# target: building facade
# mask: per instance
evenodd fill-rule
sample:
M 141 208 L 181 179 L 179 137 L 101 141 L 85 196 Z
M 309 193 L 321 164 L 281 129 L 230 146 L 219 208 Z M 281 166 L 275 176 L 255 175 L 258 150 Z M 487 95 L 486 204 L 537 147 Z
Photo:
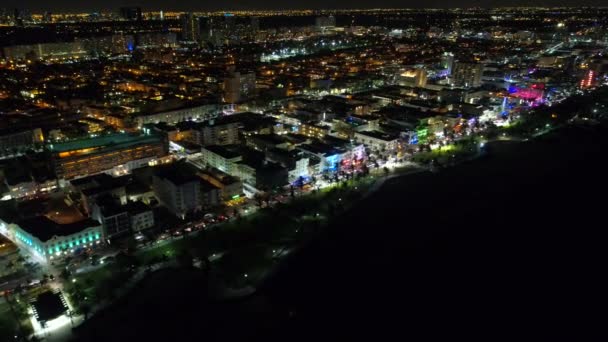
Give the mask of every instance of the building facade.
M 155 223 L 153 210 L 147 205 L 141 202 L 132 202 L 127 205 L 127 211 L 129 212 L 130 220 L 131 231 L 135 233 L 153 227 Z
M 185 175 L 178 172 L 172 172 L 169 168 L 160 172 L 153 176 L 153 188 L 156 196 L 161 204 L 167 208 L 170 212 L 179 217 L 184 218 L 187 213 L 202 210 L 201 181 L 198 177 L 190 175 Z
M 365 131 L 363 132 L 356 132 L 354 136 L 355 141 L 365 145 L 371 149 L 377 151 L 386 151 L 388 152 L 397 150 L 400 141 L 399 136 L 390 134 L 383 133 L 378 131 Z
M 14 130 L 0 132 L 0 153 L 6 155 L 23 149 L 32 147 L 36 144 L 40 144 L 44 142 L 44 137 L 40 128 L 30 130 L 20 131 L 15 132 Z
M 469 88 L 470 87 L 479 87 L 482 83 L 482 77 L 484 66 L 480 63 L 460 62 L 456 62 L 454 68 L 453 73 L 453 77 L 452 81 L 454 86 Z
M 148 165 L 150 162 L 166 156 L 168 152 L 168 142 L 160 136 L 152 135 L 144 135 L 134 136 L 126 134 L 114 134 L 114 135 L 50 145 L 51 160 L 58 178 L 67 180 L 105 172 L 109 173 L 115 170 L 125 174 L 136 168 Z
M 40 261 L 48 261 L 56 258 L 68 256 L 73 254 L 79 250 L 97 247 L 101 244 L 104 238 L 102 226 L 96 221 L 89 219 L 69 224 L 59 224 L 51 220 L 44 216 L 38 216 L 8 224 L 4 222 L 0 222 L 0 232 L 7 237 L 21 248 Z
M 163 122 L 170 124 L 175 124 L 183 121 L 202 120 L 208 120 L 217 117 L 222 108 L 216 104 L 206 104 L 198 106 L 186 107 L 165 111 L 149 113 L 141 113 L 134 115 L 134 122 L 137 127 L 140 128 L 147 124 L 155 124 Z

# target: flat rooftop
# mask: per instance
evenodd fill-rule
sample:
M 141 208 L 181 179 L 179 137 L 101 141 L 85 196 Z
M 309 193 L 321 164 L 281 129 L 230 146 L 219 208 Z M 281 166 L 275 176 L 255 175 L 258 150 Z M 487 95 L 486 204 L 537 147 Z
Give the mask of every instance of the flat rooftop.
M 232 159 L 236 158 L 241 157 L 241 154 L 228 148 L 224 146 L 216 145 L 212 145 L 210 146 L 203 147 L 203 148 L 226 159 Z
M 340 153 L 344 152 L 330 145 L 322 143 L 314 143 L 310 144 L 304 144 L 299 146 L 298 149 L 315 154 L 321 154 L 325 156 L 329 156 L 337 154 L 342 154 Z
M 398 139 L 398 136 L 394 134 L 385 133 L 378 131 L 363 131 L 359 132 L 355 133 L 358 134 L 377 139 L 385 141 L 392 141 Z
M 166 166 L 160 167 L 156 172 L 156 176 L 162 179 L 168 180 L 172 183 L 177 186 L 193 182 L 199 182 L 200 178 L 196 174 L 196 172 L 187 165 L 183 164 L 173 164 Z
M 47 322 L 59 317 L 68 311 L 68 308 L 63 296 L 60 292 L 55 293 L 51 292 L 44 292 L 38 296 L 34 302 L 32 302 L 32 306 L 34 310 L 34 314 L 39 322 Z
M 48 149 L 52 152 L 57 153 L 91 149 L 93 151 L 106 148 L 124 148 L 136 145 L 150 143 L 158 143 L 162 141 L 161 137 L 157 135 L 136 135 L 124 133 L 115 134 L 105 135 L 93 138 L 80 139 L 61 143 L 50 144 Z
M 79 221 L 67 224 L 59 224 L 45 216 L 34 216 L 36 217 L 27 218 L 19 220 L 15 223 L 25 231 L 43 242 L 50 240 L 55 236 L 67 236 L 78 233 L 88 228 L 101 226 L 98 222 L 89 218 Z

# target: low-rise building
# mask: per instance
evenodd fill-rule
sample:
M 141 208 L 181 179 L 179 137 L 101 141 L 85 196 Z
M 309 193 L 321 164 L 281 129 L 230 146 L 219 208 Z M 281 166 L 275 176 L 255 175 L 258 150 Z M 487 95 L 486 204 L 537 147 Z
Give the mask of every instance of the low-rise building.
M 129 214 L 131 231 L 135 233 L 139 232 L 143 230 L 151 228 L 155 225 L 154 214 L 152 208 L 142 202 L 136 201 L 138 202 L 130 202 L 126 205 L 126 209 Z
M 305 136 L 310 138 L 321 139 L 327 135 L 331 131 L 330 127 L 323 126 L 310 123 L 304 123 L 299 126 L 298 133 Z
M 289 151 L 281 149 L 273 149 L 267 151 L 266 155 L 268 160 L 278 163 L 288 170 L 288 182 L 292 184 L 302 179 L 306 180 L 311 176 L 310 157 L 305 155 L 300 151 Z
M 113 177 L 107 174 L 99 174 L 91 176 L 72 180 L 70 182 L 75 192 L 80 193 L 83 208 L 87 213 L 91 213 L 93 204 L 96 202 L 97 198 L 108 196 L 117 199 L 120 204 L 125 204 L 127 201 L 126 186 L 132 183 L 132 177 L 128 175 L 119 177 Z
M 104 236 L 107 238 L 112 238 L 117 236 L 129 234 L 131 226 L 130 221 L 129 214 L 125 206 L 122 206 L 116 199 L 106 195 L 103 197 L 98 199 L 92 206 L 91 217 L 101 223 L 104 231 Z
M 41 194 L 46 194 L 54 191 L 59 188 L 59 183 L 53 171 L 49 166 L 47 161 L 42 153 L 32 155 L 27 155 L 2 161 L 2 165 L 0 165 L 0 177 L 6 187 L 7 192 L 1 195 L 5 199 L 21 199 L 34 198 Z
M 148 112 L 144 112 L 134 115 L 134 122 L 136 126 L 140 128 L 147 124 L 154 124 L 162 122 L 170 124 L 176 124 L 183 121 L 202 120 L 207 120 L 216 117 L 220 112 L 220 107 L 214 103 L 209 104 L 195 105 L 184 105 L 180 107 L 171 109 Z
M 257 135 L 251 135 L 246 138 L 246 145 L 256 150 L 264 152 L 274 148 L 278 148 L 286 150 L 290 148 L 290 144 L 288 140 L 278 135 L 274 134 L 270 134 L 264 135 L 259 134 Z
M 197 174 L 204 180 L 212 184 L 221 190 L 221 200 L 224 202 L 228 202 L 233 200 L 238 199 L 243 195 L 243 185 L 240 180 L 217 169 L 211 168 L 207 168 Z
M 399 146 L 400 140 L 398 135 L 380 132 L 381 131 L 365 131 L 361 132 L 355 132 L 354 138 L 356 142 L 363 144 L 367 146 L 371 149 L 377 151 L 395 151 Z
M 44 137 L 40 128 L 34 128 L 36 129 L 18 130 L 19 131 L 11 130 L 0 130 L 0 153 L 4 155 L 16 152 L 17 151 L 32 147 L 36 144 L 40 144 L 44 142 Z
M 47 261 L 59 257 L 72 255 L 79 250 L 95 247 L 101 244 L 104 238 L 101 224 L 96 221 L 91 219 L 87 219 L 67 224 L 60 224 L 44 216 L 36 216 L 29 218 L 23 219 L 8 225 L 5 229 L 12 241 L 32 255 L 41 260 Z
M 202 146 L 219 145 L 230 145 L 239 143 L 239 123 L 228 119 L 228 117 L 219 117 L 221 118 L 211 119 L 200 123 L 196 122 L 185 122 L 177 125 L 179 129 L 180 134 L 178 134 L 182 139 Z
M 205 208 L 210 208 L 218 205 L 222 202 L 221 188 L 216 186 L 212 183 L 205 180 L 201 180 L 201 186 L 200 184 L 201 191 L 202 203 Z
M 161 204 L 178 217 L 184 218 L 187 213 L 201 210 L 203 202 L 201 196 L 201 179 L 183 165 L 162 166 L 153 177 L 153 188 L 156 196 Z
M 360 144 L 342 144 L 342 146 L 337 146 L 321 142 L 312 142 L 314 143 L 301 145 L 297 148 L 305 154 L 320 161 L 313 170 L 313 175 L 318 175 L 326 173 L 332 173 L 340 171 L 344 165 L 352 165 L 364 162 L 367 158 L 364 145 Z
M 237 174 L 237 163 L 242 160 L 241 154 L 222 146 L 215 145 L 211 146 L 202 147 L 202 156 L 201 160 L 197 161 L 195 165 L 203 168 L 207 166 L 212 167 L 233 176 Z
M 57 177 L 68 180 L 100 173 L 126 174 L 139 167 L 146 166 L 151 162 L 166 156 L 168 152 L 168 142 L 162 136 L 151 134 L 138 135 L 122 134 L 116 134 L 50 145 L 49 150 L 51 158 Z

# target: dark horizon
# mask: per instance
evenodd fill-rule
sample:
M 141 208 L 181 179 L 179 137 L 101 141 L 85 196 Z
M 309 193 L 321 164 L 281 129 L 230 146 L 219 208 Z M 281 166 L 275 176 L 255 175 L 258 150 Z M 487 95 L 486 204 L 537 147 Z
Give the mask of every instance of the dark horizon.
M 455 0 L 448 3 L 442 0 L 432 0 L 421 2 L 410 0 L 381 0 L 371 3 L 364 0 L 336 0 L 330 1 L 314 0 L 303 3 L 298 2 L 284 3 L 279 6 L 275 3 L 270 2 L 266 5 L 254 0 L 219 1 L 212 4 L 201 4 L 193 0 L 187 0 L 176 3 L 168 4 L 164 1 L 156 0 L 145 1 L 137 0 L 109 0 L 105 1 L 97 0 L 86 2 L 71 0 L 59 0 L 51 3 L 38 0 L 28 1 L 8 0 L 3 3 L 0 8 L 13 8 L 26 9 L 35 13 L 48 11 L 53 12 L 72 12 L 117 11 L 120 7 L 135 6 L 140 7 L 145 11 L 189 11 L 254 10 L 316 10 L 357 9 L 381 9 L 436 8 L 440 9 L 477 7 L 484 8 L 529 7 L 605 7 L 606 3 L 599 0 L 561 0 L 557 1 L 547 0 L 531 3 L 527 1 L 517 0 L 492 0 L 488 1 L 472 0 Z

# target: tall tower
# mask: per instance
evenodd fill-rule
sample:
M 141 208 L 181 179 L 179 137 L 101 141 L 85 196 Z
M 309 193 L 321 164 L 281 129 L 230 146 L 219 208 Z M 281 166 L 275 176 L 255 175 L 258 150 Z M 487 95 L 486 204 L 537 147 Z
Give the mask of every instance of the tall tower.
M 120 9 L 120 13 L 123 18 L 123 19 L 140 21 L 142 20 L 142 12 L 141 7 L 121 7 Z
M 454 62 L 454 57 L 453 53 L 449 52 L 444 52 L 441 58 L 441 67 L 446 70 L 447 70 L 446 75 L 451 75 L 452 73 L 453 66 Z
M 415 71 L 415 86 L 417 87 L 424 88 L 427 84 L 427 73 L 425 69 L 423 68 L 417 68 Z
M 470 88 L 471 87 L 478 87 L 482 84 L 481 80 L 483 72 L 483 64 L 471 62 L 456 62 L 454 68 L 452 84 L 455 86 Z
M 196 24 L 194 15 L 190 12 L 191 13 L 186 13 L 181 15 L 182 32 L 182 39 L 186 41 L 196 41 L 196 34 L 197 32 L 196 28 Z

